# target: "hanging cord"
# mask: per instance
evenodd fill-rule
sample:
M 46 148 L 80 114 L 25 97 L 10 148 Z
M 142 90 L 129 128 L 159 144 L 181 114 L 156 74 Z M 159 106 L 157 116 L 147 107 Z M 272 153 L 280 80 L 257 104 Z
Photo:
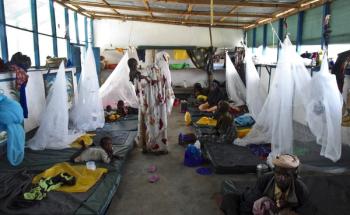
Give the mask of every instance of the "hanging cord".
M 131 47 L 130 43 L 132 34 L 133 32 L 133 28 L 134 22 L 132 22 L 132 23 L 129 35 L 128 45 L 129 49 Z
M 213 4 L 213 0 L 211 0 L 210 3 L 210 17 L 211 15 L 210 19 L 211 17 L 210 22 L 211 27 L 214 23 L 214 15 Z
M 281 45 L 282 45 L 282 42 L 274 28 L 272 24 L 270 23 L 272 22 L 269 23 L 275 36 L 276 36 Z

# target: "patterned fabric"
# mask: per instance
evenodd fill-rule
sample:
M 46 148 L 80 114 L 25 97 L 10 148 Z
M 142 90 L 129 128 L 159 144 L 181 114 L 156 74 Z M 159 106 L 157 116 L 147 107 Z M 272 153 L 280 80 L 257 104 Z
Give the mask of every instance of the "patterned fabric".
M 155 66 L 147 68 L 145 78 L 135 82 L 137 91 L 137 95 L 139 99 L 140 104 L 139 111 L 139 115 L 138 136 L 139 144 L 146 150 L 150 152 L 167 152 L 167 112 L 169 103 L 167 101 L 173 98 L 172 89 L 163 72 L 158 67 Z
M 209 63 L 209 59 L 211 50 L 211 48 L 199 48 L 195 49 L 187 50 L 187 53 L 191 59 L 193 63 L 196 67 L 196 68 L 203 69 L 207 69 Z
M 26 84 L 28 80 L 28 76 L 29 77 L 26 73 L 25 70 L 20 67 L 16 65 L 11 65 L 11 70 L 15 72 L 16 74 L 16 89 L 18 90 L 20 89 L 22 84 Z

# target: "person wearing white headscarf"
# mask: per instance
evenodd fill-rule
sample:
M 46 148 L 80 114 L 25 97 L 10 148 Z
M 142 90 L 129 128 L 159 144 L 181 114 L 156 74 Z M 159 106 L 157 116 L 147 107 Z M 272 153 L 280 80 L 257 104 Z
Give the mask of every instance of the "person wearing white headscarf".
M 144 153 L 149 152 L 160 154 L 167 154 L 168 152 L 167 146 L 168 142 L 167 135 L 167 117 L 171 111 L 174 98 L 174 94 L 171 85 L 171 79 L 168 61 L 168 54 L 164 52 L 156 54 L 156 64 L 147 68 L 145 73 L 135 82 L 137 91 L 137 95 L 139 99 L 139 114 L 138 139 L 138 143 L 142 148 Z

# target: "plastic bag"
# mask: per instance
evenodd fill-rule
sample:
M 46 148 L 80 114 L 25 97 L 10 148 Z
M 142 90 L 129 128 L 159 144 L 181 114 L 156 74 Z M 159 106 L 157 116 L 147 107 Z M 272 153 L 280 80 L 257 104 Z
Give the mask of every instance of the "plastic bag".
M 203 161 L 202 156 L 200 151 L 195 145 L 191 144 L 186 148 L 184 160 L 184 165 L 186 166 L 193 167 L 201 165 Z

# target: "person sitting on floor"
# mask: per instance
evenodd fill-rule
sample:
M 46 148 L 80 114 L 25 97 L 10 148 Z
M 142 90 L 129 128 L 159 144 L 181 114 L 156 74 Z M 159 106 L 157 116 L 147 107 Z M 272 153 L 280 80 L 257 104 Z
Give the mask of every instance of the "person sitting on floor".
M 112 160 L 117 159 L 121 159 L 113 150 L 112 139 L 109 137 L 103 137 L 100 142 L 100 147 L 91 147 L 87 148 L 83 142 L 81 142 L 82 148 L 76 153 L 71 157 L 71 161 L 75 163 L 90 161 L 102 161 L 105 163 L 110 163 Z
M 297 172 L 300 161 L 295 155 L 284 154 L 277 157 L 272 161 L 275 167 L 273 173 L 268 173 L 260 177 L 257 182 L 255 188 L 246 190 L 242 195 L 238 191 L 224 195 L 220 208 L 227 215 L 266 215 L 264 214 L 272 215 L 289 215 L 304 214 L 310 215 L 315 214 L 315 210 L 311 205 L 309 199 L 309 193 L 305 184 L 298 178 L 298 174 Z
M 218 134 L 224 143 L 232 143 L 236 136 L 236 130 L 234 122 L 233 124 L 234 119 L 232 115 L 229 111 L 230 110 L 230 106 L 228 102 L 226 101 L 222 100 L 218 103 L 218 107 L 217 110 L 214 115 L 214 117 L 217 121 L 217 124 L 215 128 Z
M 199 108 L 200 111 L 213 112 L 217 109 L 217 105 L 219 101 L 224 99 L 224 95 L 221 90 L 219 86 L 220 83 L 216 80 L 214 80 L 211 85 L 210 90 L 208 95 L 208 99 L 206 103 L 200 105 Z
M 126 116 L 128 113 L 128 108 L 124 105 L 124 101 L 120 100 L 119 100 L 117 104 L 117 108 L 116 113 L 122 117 Z

